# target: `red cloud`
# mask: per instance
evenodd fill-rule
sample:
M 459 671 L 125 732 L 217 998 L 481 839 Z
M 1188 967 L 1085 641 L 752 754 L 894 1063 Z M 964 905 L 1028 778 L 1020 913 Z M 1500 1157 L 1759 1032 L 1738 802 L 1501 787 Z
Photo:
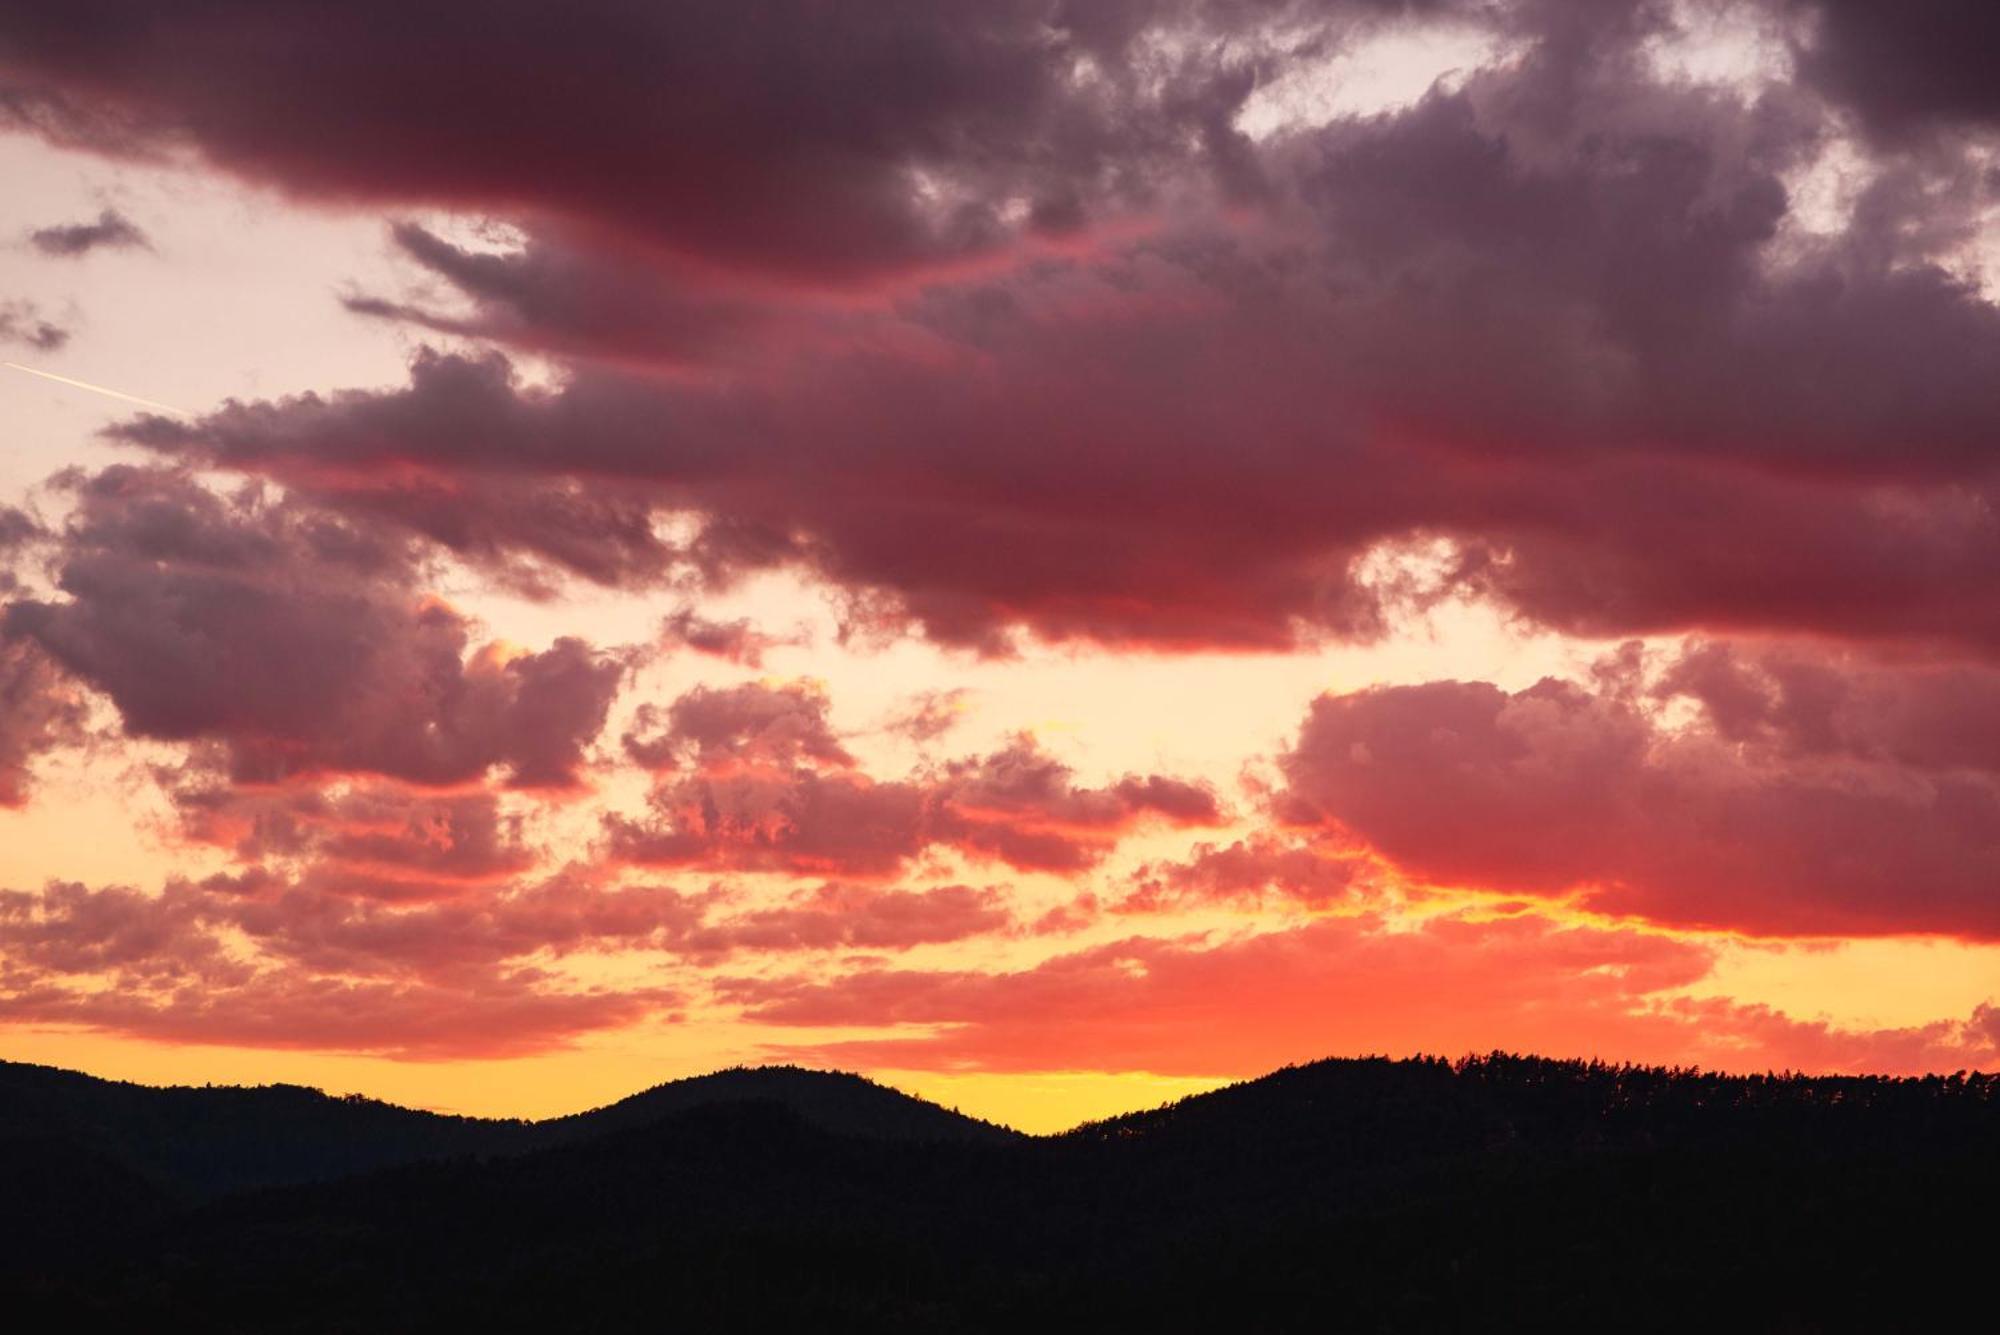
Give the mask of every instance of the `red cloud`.
M 1006 929 L 1014 924 L 1014 915 L 1002 890 L 953 885 L 917 890 L 886 889 L 872 886 L 829 883 L 796 892 L 780 906 L 752 909 L 690 933 L 682 945 L 693 952 L 723 954 L 739 950 L 787 951 L 836 948 L 899 950 L 918 945 L 958 941 Z
M 414 1059 L 516 1055 L 562 1045 L 585 1033 L 665 1013 L 679 997 L 660 987 L 581 988 L 537 966 L 537 960 L 583 953 L 643 952 L 705 963 L 744 953 L 793 954 L 843 950 L 896 950 L 1010 930 L 1015 918 L 1002 890 L 954 885 L 909 890 L 833 884 L 795 890 L 772 901 L 718 888 L 692 895 L 657 886 L 612 886 L 576 870 L 538 881 L 484 887 L 443 901 L 357 897 L 324 868 L 309 867 L 297 880 L 263 871 L 169 883 L 157 894 L 56 882 L 37 893 L 0 890 L 0 1018 L 72 1023 L 162 1040 L 374 1052 Z
M 532 970 L 482 979 L 472 986 L 441 986 L 418 982 L 353 981 L 333 978 L 269 975 L 223 992 L 195 983 L 144 996 L 123 992 L 48 992 L 0 997 L 0 1016 L 19 1021 L 77 1024 L 167 1042 L 367 1053 L 409 1060 L 439 1060 L 525 1056 L 566 1046 L 586 1033 L 624 1026 L 673 1006 L 675 995 L 662 989 L 551 991 L 540 987 Z
M 0 891 L 0 1016 L 19 1021 L 74 1023 L 158 1040 L 369 1052 L 414 1059 L 517 1055 L 559 1046 L 586 1032 L 628 1023 L 671 1006 L 675 998 L 663 989 L 585 990 L 559 983 L 524 961 L 537 952 L 646 941 L 687 927 L 701 914 L 672 894 L 585 893 L 560 881 L 484 902 L 399 910 L 337 898 L 256 876 L 170 883 L 158 894 L 55 883 L 38 894 Z M 253 954 L 228 944 L 232 935 L 250 943 Z
M 1355 848 L 1290 842 L 1266 831 L 1224 847 L 1209 843 L 1199 843 L 1185 861 L 1146 864 L 1133 873 L 1133 890 L 1110 906 L 1117 913 L 1151 913 L 1223 903 L 1256 904 L 1273 901 L 1317 909 L 1360 898 L 1375 885 L 1370 864 Z
M 1482 923 L 1447 917 L 1411 930 L 1392 930 L 1374 918 L 1327 918 L 1292 929 L 1212 944 L 1138 938 L 1057 957 L 1024 972 L 994 974 L 879 969 L 822 982 L 793 978 L 724 980 L 720 991 L 760 1022 L 808 1026 L 922 1025 L 929 1034 L 836 1042 L 799 1049 L 823 1061 L 879 1067 L 926 1069 L 1143 1071 L 1204 1076 L 1248 1076 L 1311 1056 L 1353 1052 L 1455 1053 L 1492 1048 L 1737 1069 L 1916 1070 L 1959 1067 L 1996 1058 L 1993 1015 L 1907 1030 L 1851 1033 L 1724 1001 L 1680 1002 L 1672 993 L 1707 975 L 1713 959 L 1701 945 L 1631 931 L 1557 926 L 1533 917 Z

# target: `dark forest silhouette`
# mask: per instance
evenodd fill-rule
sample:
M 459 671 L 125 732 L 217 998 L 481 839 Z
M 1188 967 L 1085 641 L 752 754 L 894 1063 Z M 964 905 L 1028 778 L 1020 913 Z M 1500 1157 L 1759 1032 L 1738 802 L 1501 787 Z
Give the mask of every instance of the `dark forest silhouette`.
M 587 1114 L 535 1123 L 448 1117 L 290 1087 L 149 1090 L 41 1067 L 0 1064 L 0 1301 L 36 1329 L 491 1330 L 1127 1330 L 1910 1329 L 1983 1295 L 1999 1235 L 2000 1077 L 1746 1077 L 1496 1055 L 1464 1060 L 1327 1060 L 1051 1137 L 1025 1137 L 849 1076 L 787 1068 L 736 1070 L 666 1085 Z

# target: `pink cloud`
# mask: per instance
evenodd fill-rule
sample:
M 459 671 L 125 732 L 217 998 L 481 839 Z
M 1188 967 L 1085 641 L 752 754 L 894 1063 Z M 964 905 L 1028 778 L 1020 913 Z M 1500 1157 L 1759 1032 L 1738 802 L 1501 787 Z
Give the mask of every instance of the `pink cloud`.
M 624 740 L 628 754 L 660 772 L 646 822 L 614 817 L 606 823 L 615 856 L 638 864 L 784 871 L 827 876 L 893 875 L 930 846 L 943 846 L 1025 870 L 1076 872 L 1097 864 L 1129 830 L 1149 821 L 1182 827 L 1216 826 L 1225 820 L 1218 799 L 1208 787 L 1163 776 L 1127 776 L 1099 789 L 1077 785 L 1073 771 L 1023 737 L 984 757 L 954 760 L 897 780 L 878 780 L 860 770 L 830 727 L 825 696 L 804 685 L 777 687 L 754 683 L 723 690 L 696 687 L 663 711 L 646 705 Z
M 10 644 L 31 644 L 73 676 L 108 694 L 132 735 L 171 740 L 213 739 L 225 746 L 233 778 L 268 782 L 299 774 L 363 771 L 433 785 L 463 784 L 501 766 L 516 787 L 558 789 L 576 786 L 582 750 L 597 734 L 624 669 L 618 661 L 573 638 L 560 639 L 545 651 L 509 657 L 492 645 L 473 649 L 468 619 L 417 592 L 414 558 L 406 543 L 291 502 L 249 492 L 225 499 L 176 474 L 116 467 L 65 479 L 76 500 L 58 572 L 59 600 L 17 599 L 0 613 L 0 637 Z
M 168 882 L 158 893 L 56 882 L 38 892 L 0 891 L 0 1017 L 23 1022 L 75 1024 L 165 1041 L 371 1052 L 412 1059 L 513 1056 L 562 1046 L 585 1034 L 675 1012 L 684 998 L 666 986 L 582 987 L 543 966 L 545 961 L 580 955 L 635 953 L 706 964 L 745 954 L 804 957 L 846 950 L 894 951 L 1009 931 L 1016 921 L 1004 890 L 954 885 L 909 889 L 834 884 L 800 887 L 774 899 L 718 886 L 693 894 L 658 885 L 613 885 L 580 869 L 432 900 L 355 895 L 314 868 L 295 880 L 263 871 Z
M 1280 760 L 1287 784 L 1275 801 L 1283 819 L 1346 831 L 1413 875 L 1451 883 L 1536 894 L 1581 893 L 1593 907 L 1668 922 L 1773 934 L 1939 932 L 1989 939 L 2000 929 L 1989 890 L 2000 870 L 2000 751 L 1982 747 L 1973 701 L 1994 687 L 1985 671 L 1848 671 L 1829 661 L 1780 657 L 1800 674 L 1762 705 L 1726 688 L 1712 651 L 1700 651 L 1669 672 L 1666 689 L 1702 691 L 1711 707 L 1693 726 L 1672 728 L 1625 682 L 1607 680 L 1592 688 L 1551 678 L 1513 694 L 1486 683 L 1445 681 L 1324 696 L 1314 703 L 1295 744 Z M 1930 690 L 1957 688 L 1967 729 L 1949 737 L 1936 730 Z M 1849 714 L 1848 697 L 1869 702 Z

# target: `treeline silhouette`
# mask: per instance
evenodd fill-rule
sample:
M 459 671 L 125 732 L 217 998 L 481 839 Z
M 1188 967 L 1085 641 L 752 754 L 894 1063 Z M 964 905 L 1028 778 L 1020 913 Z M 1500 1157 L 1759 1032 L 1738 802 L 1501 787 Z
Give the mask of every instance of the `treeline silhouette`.
M 1023 1137 L 849 1076 L 767 1067 L 673 1083 L 589 1114 L 539 1123 L 450 1118 L 292 1089 L 147 1090 L 34 1067 L 0 1066 L 0 1307 L 43 1329 L 687 1331 L 1357 1330 L 1896 1330 L 1964 1320 L 1963 1303 L 1989 1303 L 2000 1183 L 2000 1077 L 1749 1077 L 1497 1055 L 1463 1060 L 1328 1060 L 1052 1137 Z

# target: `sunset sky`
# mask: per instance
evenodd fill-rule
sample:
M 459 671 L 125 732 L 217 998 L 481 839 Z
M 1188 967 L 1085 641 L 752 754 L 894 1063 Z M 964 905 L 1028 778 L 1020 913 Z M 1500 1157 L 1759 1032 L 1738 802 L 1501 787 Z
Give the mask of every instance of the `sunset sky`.
M 545 1116 L 728 1064 L 791 1061 L 846 1070 L 1039 1131 L 1328 1055 L 1507 1050 L 1744 1070 L 1920 1072 L 2000 1065 L 2000 6 L 1979 0 L 265 0 L 0 0 L 0 1057 L 159 1083 L 295 1081 L 459 1112 Z

